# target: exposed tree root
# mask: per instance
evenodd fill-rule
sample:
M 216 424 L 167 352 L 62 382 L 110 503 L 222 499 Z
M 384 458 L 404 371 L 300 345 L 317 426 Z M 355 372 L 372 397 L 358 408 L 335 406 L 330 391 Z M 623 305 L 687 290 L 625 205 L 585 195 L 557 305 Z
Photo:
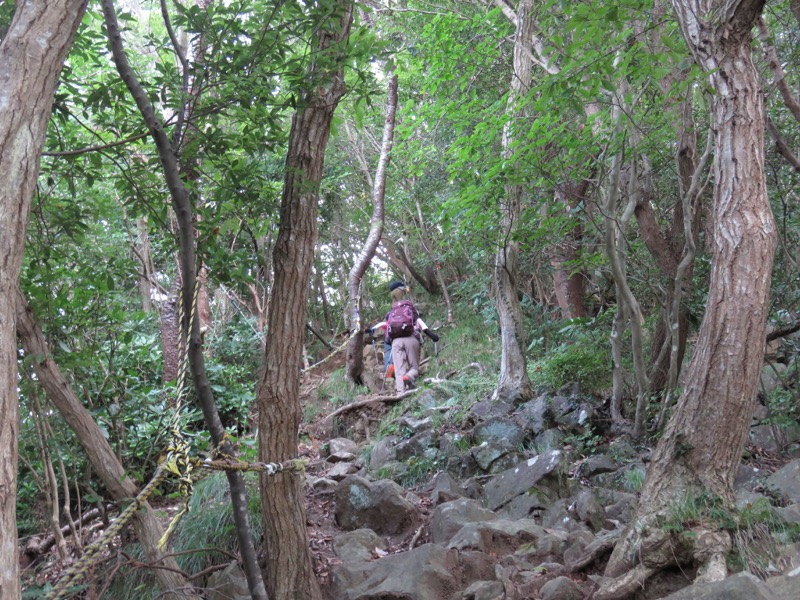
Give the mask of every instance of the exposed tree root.
M 659 569 L 647 567 L 641 563 L 623 575 L 603 584 L 601 588 L 592 596 L 592 600 L 622 600 L 632 595 L 638 590 L 642 589 L 647 579 L 658 571 Z
M 593 564 L 606 554 L 612 550 L 622 534 L 622 530 L 615 530 L 596 538 L 593 542 L 586 546 L 583 554 L 573 561 L 569 562 L 566 566 L 570 572 L 576 572 L 586 568 Z
M 693 529 L 678 533 L 670 533 L 653 525 L 657 519 L 652 516 L 630 527 L 619 542 L 607 567 L 606 574 L 614 578 L 604 582 L 592 596 L 592 600 L 624 600 L 643 587 L 648 578 L 660 571 L 672 566 L 700 565 L 696 581 L 701 582 L 721 581 L 727 577 L 726 557 L 732 548 L 732 540 L 727 532 L 716 529 Z M 588 551 L 576 564 L 576 568 L 583 568 L 583 563 L 590 564 Z M 591 550 L 598 555 L 603 544 L 599 544 Z

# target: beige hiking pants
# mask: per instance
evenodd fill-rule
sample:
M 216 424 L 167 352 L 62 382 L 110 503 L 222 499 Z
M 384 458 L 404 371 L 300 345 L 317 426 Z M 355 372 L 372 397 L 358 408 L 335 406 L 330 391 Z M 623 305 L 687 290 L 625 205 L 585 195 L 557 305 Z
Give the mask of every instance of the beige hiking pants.
M 398 392 L 404 392 L 407 386 L 403 380 L 403 376 L 407 376 L 413 386 L 414 382 L 419 374 L 420 342 L 413 336 L 394 339 L 392 343 L 392 358 L 395 369 L 395 374 L 396 388 Z

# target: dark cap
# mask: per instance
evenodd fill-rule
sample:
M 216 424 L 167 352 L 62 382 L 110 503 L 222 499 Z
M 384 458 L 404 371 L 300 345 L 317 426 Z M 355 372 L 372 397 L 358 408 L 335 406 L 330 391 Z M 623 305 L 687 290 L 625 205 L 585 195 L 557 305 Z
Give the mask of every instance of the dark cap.
M 404 283 L 399 281 L 394 281 L 389 285 L 390 292 L 393 291 L 398 288 L 404 288 L 406 287 Z

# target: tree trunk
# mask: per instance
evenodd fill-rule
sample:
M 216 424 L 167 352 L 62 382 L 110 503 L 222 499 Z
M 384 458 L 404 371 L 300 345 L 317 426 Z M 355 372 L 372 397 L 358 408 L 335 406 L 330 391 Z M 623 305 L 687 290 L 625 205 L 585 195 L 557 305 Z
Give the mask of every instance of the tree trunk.
M 42 358 L 33 362 L 33 369 L 48 398 L 74 432 L 92 467 L 116 501 L 124 501 L 135 497 L 138 492 L 136 484 L 129 478 L 110 445 L 88 411 L 75 394 L 70 384 L 60 371 L 53 358 L 44 336 L 24 296 L 17 290 L 15 298 L 17 331 L 22 347 L 27 355 Z M 188 590 L 192 587 L 180 573 L 177 563 L 171 558 L 158 561 L 160 553 L 156 546 L 163 533 L 163 529 L 151 509 L 147 507 L 137 512 L 133 521 L 133 528 L 148 560 L 164 567 L 154 570 L 154 575 L 160 587 L 165 593 L 171 590 Z M 179 596 L 196 598 L 196 594 L 185 592 Z
M 388 82 L 386 109 L 382 144 L 372 192 L 373 212 L 368 237 L 349 274 L 348 285 L 349 299 L 348 303 L 349 321 L 353 334 L 349 340 L 346 355 L 346 370 L 348 379 L 354 383 L 362 385 L 363 359 L 364 340 L 360 332 L 363 328 L 362 315 L 361 283 L 382 236 L 384 221 L 384 201 L 386 181 L 386 171 L 390 159 L 393 141 L 398 94 L 397 87 L 397 76 L 393 75 Z
M 180 278 L 177 276 L 167 297 L 160 305 L 160 333 L 162 349 L 162 378 L 165 383 L 177 380 L 180 358 L 180 326 L 178 312 L 178 302 L 180 302 Z
M 751 57 L 751 30 L 764 5 L 764 0 L 728 0 L 722 1 L 672 0 L 683 32 L 697 63 L 708 73 L 711 86 L 715 91 L 712 107 L 715 152 L 712 266 L 706 312 L 690 366 L 684 391 L 657 447 L 642 493 L 638 514 L 612 555 L 605 574 L 616 576 L 631 568 L 646 577 L 652 569 L 643 573 L 641 568 L 649 559 L 640 540 L 653 534 L 654 516 L 665 513 L 674 502 L 700 492 L 733 504 L 733 483 L 752 416 L 763 353 L 773 257 L 776 243 L 776 229 L 767 196 L 764 168 L 764 111 L 758 76 Z M 719 559 L 731 542 L 718 536 L 710 553 L 694 555 L 704 565 L 698 577 L 712 580 L 725 575 Z M 613 590 L 625 579 L 624 575 L 601 589 L 596 598 L 620 598 Z M 696 536 L 695 551 L 703 541 Z M 675 551 L 668 543 L 665 552 Z
M 550 253 L 550 260 L 553 271 L 554 292 L 564 319 L 580 318 L 586 316 L 585 300 L 586 290 L 586 275 L 581 271 L 576 272 L 568 263 L 577 259 L 581 248 L 583 228 L 575 216 L 570 217 L 577 222 L 564 233 L 564 238 L 552 246 Z M 587 178 L 577 183 L 563 183 L 556 189 L 556 205 L 570 213 L 579 203 L 583 201 L 590 183 Z
M 292 119 L 281 204 L 279 232 L 273 254 L 275 274 L 269 309 L 264 372 L 257 395 L 259 415 L 259 455 L 261 461 L 276 462 L 296 457 L 301 418 L 299 390 L 310 271 L 313 264 L 317 227 L 317 206 L 325 153 L 334 111 L 345 90 L 343 68 L 353 13 L 353 4 L 348 0 L 338 0 L 332 7 L 327 21 L 319 24 L 314 43 L 315 61 L 309 65 L 306 81 L 314 83 L 314 87 L 300 91 L 297 110 Z M 267 582 L 271 600 L 319 600 L 322 593 L 314 573 L 305 527 L 306 523 L 302 476 L 286 472 L 270 478 L 262 477 L 260 485 L 267 552 Z
M 521 184 L 506 185 L 506 201 L 502 209 L 501 234 L 494 271 L 497 309 L 502 341 L 501 367 L 496 397 L 505 400 L 524 400 L 532 396 L 533 389 L 526 370 L 526 339 L 520 302 L 518 298 L 518 266 L 519 246 L 516 235 L 521 214 L 524 191 Z M 520 111 L 517 105 L 530 87 L 532 67 L 529 50 L 534 30 L 534 24 L 532 14 L 533 0 L 521 0 L 517 10 L 517 26 L 512 80 L 508 103 L 508 121 L 503 133 L 503 154 L 506 159 L 513 157 L 513 122 Z
M 41 153 L 59 74 L 86 6 L 85 0 L 31 0 L 17 3 L 15 15 L 0 45 L 0 175 L 0 415 L 0 453 L 3 457 L 0 469 L 0 598 L 16 599 L 20 596 L 15 509 L 16 505 L 18 441 L 17 347 L 15 325 L 16 290 L 23 256 L 25 236 L 32 197 L 35 191 Z
M 192 203 L 189 192 L 182 178 L 179 158 L 166 133 L 164 126 L 129 63 L 124 49 L 113 0 L 102 0 L 103 12 L 113 59 L 119 73 L 136 104 L 156 146 L 161 166 L 177 221 L 180 244 L 180 276 L 182 284 L 182 301 L 184 320 L 180 328 L 187 333 L 189 362 L 193 381 L 206 426 L 215 449 L 227 456 L 235 456 L 235 450 L 225 437 L 225 429 L 221 422 L 205 367 L 202 346 L 202 332 L 200 318 L 192 318 L 195 287 L 198 282 Z M 267 595 L 258 564 L 247 511 L 248 497 L 242 473 L 238 471 L 225 471 L 231 494 L 231 507 L 241 556 L 250 594 L 255 600 L 267 600 Z

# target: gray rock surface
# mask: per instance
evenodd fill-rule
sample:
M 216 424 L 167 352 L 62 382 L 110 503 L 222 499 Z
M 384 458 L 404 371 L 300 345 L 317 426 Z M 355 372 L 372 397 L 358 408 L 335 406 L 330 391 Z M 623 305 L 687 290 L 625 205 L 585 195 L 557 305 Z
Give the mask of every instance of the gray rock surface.
M 790 462 L 767 478 L 764 485 L 770 490 L 779 495 L 780 498 L 793 504 L 800 503 L 800 459 L 795 459 Z
M 244 573 L 238 563 L 234 562 L 223 570 L 212 573 L 206 585 L 208 600 L 250 600 L 251 596 Z
M 359 451 L 359 446 L 355 441 L 345 438 L 332 438 L 327 442 L 328 456 L 333 455 L 340 452 L 344 452 L 356 455 Z
M 566 465 L 563 453 L 558 450 L 551 450 L 520 463 L 515 467 L 504 472 L 495 477 L 484 486 L 484 493 L 489 510 L 496 510 L 502 507 L 518 496 L 522 495 L 551 473 L 558 474 L 559 469 L 564 469 Z
M 430 538 L 433 543 L 447 544 L 462 527 L 468 523 L 492 521 L 498 518 L 494 513 L 486 509 L 477 501 L 465 498 L 461 498 L 439 505 L 431 515 L 430 528 Z
M 537 544 L 539 539 L 547 535 L 544 529 L 531 520 L 518 520 L 512 521 L 501 519 L 496 520 L 468 523 L 461 528 L 451 539 L 447 547 L 460 550 L 473 550 L 495 554 L 513 553 L 522 546 L 526 544 Z
M 333 573 L 335 597 L 341 600 L 384 600 L 391 599 L 436 600 L 449 599 L 459 586 L 456 576 L 458 569 L 458 553 L 435 544 L 426 544 L 412 550 L 398 554 L 391 555 L 376 561 L 341 565 L 334 568 Z
M 416 507 L 404 497 L 406 493 L 399 485 L 389 480 L 382 480 L 373 483 L 356 475 L 350 475 L 340 483 L 335 495 L 335 517 L 339 526 L 346 530 L 368 528 L 382 534 L 395 534 L 407 531 L 414 527 L 419 519 L 419 513 Z
M 542 600 L 583 600 L 585 594 L 578 584 L 568 577 L 560 576 L 542 585 L 541 591 Z
M 462 600 L 504 600 L 506 597 L 504 586 L 500 581 L 477 581 L 472 584 L 465 590 L 461 596 Z
M 359 529 L 348 532 L 336 536 L 333 541 L 334 554 L 345 563 L 360 562 L 367 562 L 376 558 L 375 553 L 375 549 L 386 550 L 386 543 L 380 536 L 370 529 Z
M 433 477 L 433 489 L 431 493 L 431 500 L 436 505 L 451 501 L 464 496 L 465 492 L 462 486 L 447 472 L 441 471 Z

